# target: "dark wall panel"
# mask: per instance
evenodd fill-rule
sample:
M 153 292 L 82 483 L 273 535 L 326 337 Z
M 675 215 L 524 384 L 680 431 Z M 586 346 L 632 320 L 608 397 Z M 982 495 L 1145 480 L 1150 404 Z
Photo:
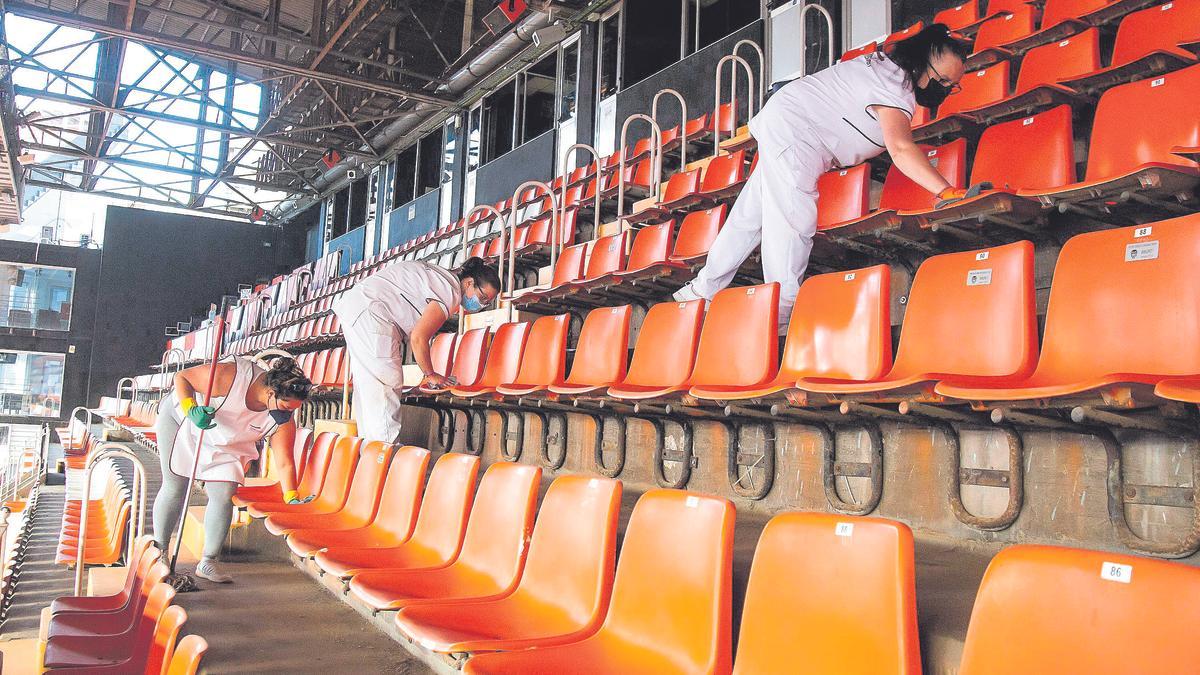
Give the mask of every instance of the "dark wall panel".
M 510 152 L 481 167 L 476 175 L 475 204 L 493 204 L 501 200 L 510 198 L 517 186 L 528 180 L 537 180 L 548 181 L 553 178 L 555 157 L 555 131 L 549 131 L 531 140 Z
M 389 237 L 385 247 L 390 248 L 420 236 L 436 229 L 439 221 L 440 201 L 440 189 L 436 189 L 401 206 L 385 215 L 389 220 Z
M 328 244 L 327 251 L 332 252 L 341 248 L 345 248 L 346 252 L 340 259 L 340 269 L 339 274 L 347 274 L 351 265 L 364 259 L 365 235 L 365 226 L 361 226 L 331 240 Z
M 112 391 L 119 377 L 143 373 L 160 359 L 165 343 L 163 326 L 207 313 L 208 306 L 225 294 L 236 294 L 238 285 L 253 283 L 296 268 L 303 260 L 288 253 L 293 247 L 280 245 L 286 235 L 283 229 L 240 222 L 111 206 L 107 209 L 105 241 L 96 308 L 95 347 L 93 351 L 90 402 L 95 403 L 101 392 Z

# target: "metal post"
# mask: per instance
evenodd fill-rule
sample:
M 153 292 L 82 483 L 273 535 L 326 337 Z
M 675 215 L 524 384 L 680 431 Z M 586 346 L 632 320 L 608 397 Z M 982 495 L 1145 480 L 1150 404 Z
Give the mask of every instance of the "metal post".
M 676 89 L 666 88 L 657 93 L 652 101 L 651 116 L 657 124 L 658 116 L 658 106 L 660 98 L 666 95 L 671 95 L 675 97 L 680 105 L 681 115 L 679 126 L 680 132 L 680 170 L 682 171 L 686 168 L 687 138 L 687 128 L 688 114 L 686 102 L 684 98 Z
M 515 189 L 512 198 L 512 209 L 508 251 L 509 263 L 507 285 L 510 298 L 509 311 L 509 320 L 512 321 L 512 307 L 511 300 L 515 283 L 515 250 L 517 221 L 517 212 L 516 207 L 521 193 L 528 188 L 536 188 L 535 196 L 540 193 L 547 195 L 551 200 L 551 262 L 552 268 L 556 263 L 556 255 L 555 250 L 558 245 L 560 221 L 558 217 L 558 206 L 556 196 L 552 187 L 547 183 L 540 181 L 530 180 L 522 183 Z M 502 228 L 501 237 L 505 236 Z
M 490 213 L 494 219 L 498 220 L 502 224 L 500 236 L 503 238 L 503 216 L 493 205 L 483 204 L 474 207 L 469 213 L 464 223 L 463 244 L 463 261 L 465 264 L 470 222 L 476 212 L 481 212 Z M 504 246 L 502 246 L 499 258 L 499 270 L 498 275 L 502 283 L 505 278 L 504 274 L 505 266 Z M 460 336 L 464 330 L 464 313 L 460 302 L 459 313 L 458 332 Z M 500 297 L 500 292 L 497 297 Z
M 575 151 L 582 149 L 589 152 L 596 166 L 596 171 L 593 178 L 596 188 L 594 192 L 594 222 L 593 237 L 599 231 L 601 204 L 601 158 L 594 146 L 584 143 L 576 143 L 567 148 L 563 156 L 561 169 L 559 174 L 563 181 L 562 187 L 560 223 L 565 222 L 566 202 L 566 191 L 568 187 L 569 165 Z M 551 256 L 551 267 L 555 264 L 558 251 L 552 245 Z
M 658 124 L 651 116 L 640 113 L 636 113 L 627 117 L 622 126 L 619 145 L 621 155 L 618 167 L 618 193 L 617 216 L 619 221 L 624 213 L 625 171 L 626 158 L 625 151 L 628 129 L 632 122 L 639 119 L 647 121 L 651 125 L 652 133 L 651 162 L 652 178 L 650 187 L 652 195 L 657 199 L 660 194 L 662 166 L 662 149 L 661 130 Z M 597 190 L 598 195 L 600 186 L 598 183 Z
M 758 90 L 758 105 L 760 109 L 765 102 L 766 87 L 765 83 L 768 79 L 767 69 L 768 65 L 761 47 L 755 42 L 749 39 L 743 39 L 735 44 L 731 53 L 737 57 L 742 46 L 749 46 L 757 56 L 759 67 Z M 804 46 L 804 17 L 810 7 L 816 7 L 827 15 L 828 11 L 819 5 L 806 5 L 801 11 L 801 33 L 800 48 L 803 53 Z M 830 27 L 830 49 L 832 49 L 832 21 Z
M 748 119 L 755 114 L 754 97 L 754 77 L 753 72 L 748 62 L 736 55 L 731 54 L 723 57 L 717 64 L 714 81 L 713 136 L 714 148 L 713 157 L 719 156 L 721 139 L 720 135 L 721 77 L 724 65 L 730 62 L 731 75 L 730 100 L 732 104 L 733 122 L 736 133 L 737 119 L 737 65 L 741 66 L 748 77 L 747 86 Z
M 832 66 L 833 60 L 833 49 L 834 41 L 832 16 L 827 9 L 818 4 L 807 4 L 800 10 L 800 46 L 802 58 L 801 67 L 801 76 L 807 75 L 807 61 L 805 52 L 806 48 L 806 20 L 808 11 L 815 11 L 825 19 L 827 35 L 828 55 L 826 67 Z M 765 82 L 766 74 L 763 70 L 761 79 Z M 760 96 L 762 96 L 761 89 L 764 82 L 760 81 Z M 761 60 L 762 55 L 760 50 L 759 55 Z M 765 101 L 759 101 L 761 105 Z

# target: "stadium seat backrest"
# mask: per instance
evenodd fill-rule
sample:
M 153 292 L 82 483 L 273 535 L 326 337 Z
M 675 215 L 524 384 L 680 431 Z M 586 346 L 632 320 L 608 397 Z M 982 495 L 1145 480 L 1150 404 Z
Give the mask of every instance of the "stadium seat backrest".
M 314 501 L 333 508 L 324 510 L 338 510 L 345 504 L 356 464 L 359 458 L 359 451 L 363 443 L 363 438 L 344 436 L 339 438 L 333 449 L 325 479 L 320 492 Z
M 633 309 L 628 304 L 618 307 L 600 307 L 589 312 L 579 332 L 579 339 L 575 347 L 575 359 L 571 364 L 571 372 L 567 377 L 567 384 L 586 386 L 610 386 L 624 379 L 629 346 L 629 319 Z
M 936 201 L 936 197 L 917 184 L 893 166 L 886 175 L 882 189 L 879 206 L 880 210 L 890 209 L 901 210 L 922 210 L 932 208 Z M 920 146 L 926 153 L 928 159 L 950 184 L 957 187 L 965 187 L 967 167 L 966 151 L 968 145 L 963 137 L 937 147 Z
M 626 190 L 632 185 L 647 188 L 651 186 L 654 178 L 654 162 L 650 159 L 644 159 L 631 166 L 627 165 L 626 174 Z
M 640 329 L 631 363 L 623 383 L 641 386 L 678 386 L 687 381 L 692 371 L 702 322 L 704 317 L 704 300 L 696 300 L 687 302 L 665 302 L 654 305 L 648 310 Z
M 145 672 L 157 675 L 165 670 L 168 662 L 174 651 L 175 645 L 183 625 L 187 619 L 187 612 L 180 606 L 169 606 L 164 611 L 155 628 L 145 667 Z
M 551 232 L 550 223 L 551 219 L 548 214 L 534 221 L 528 226 L 523 245 L 545 245 L 550 243 L 550 236 Z
M 473 244 L 468 251 L 467 256 L 468 259 L 474 257 L 482 257 L 485 255 L 488 242 L 481 241 Z
M 825 173 L 818 180 L 817 227 L 820 231 L 840 223 L 860 218 L 868 213 L 871 181 L 869 164 L 864 163 L 845 169 L 836 169 Z
M 585 262 L 586 244 L 581 244 L 565 247 L 558 255 L 555 267 L 551 287 L 557 287 L 578 280 L 583 276 Z
M 1118 28 L 1111 61 L 1112 65 L 1118 66 L 1126 64 L 1157 51 L 1166 51 L 1191 57 L 1190 53 L 1176 46 L 1182 41 L 1200 38 L 1200 3 L 1190 0 L 1174 0 L 1129 14 L 1121 22 Z
M 629 235 L 629 231 L 623 231 L 618 233 L 597 239 L 591 250 L 586 273 L 584 278 L 591 279 L 624 269 L 626 259 L 627 243 Z
M 938 117 L 941 118 L 959 111 L 975 108 L 1002 100 L 1009 94 L 1010 66 L 1009 61 L 1002 61 L 988 67 L 965 74 L 960 82 L 962 90 L 949 96 L 938 108 Z
M 323 432 L 316 435 L 311 449 L 309 450 L 303 471 L 298 480 L 297 493 L 304 495 L 310 495 L 317 494 L 324 483 L 335 446 L 340 436 L 331 432 Z
M 1102 8 L 1109 4 L 1109 0 L 1047 0 L 1044 7 L 1041 28 L 1046 29 L 1072 19 L 1075 19 Z
M 986 21 L 980 26 L 975 38 L 974 47 L 975 52 L 980 52 L 986 49 L 997 47 L 1017 40 L 1033 33 L 1037 26 L 1038 10 L 1036 6 L 1026 4 L 1011 9 Z M 964 76 L 964 80 L 970 77 L 969 73 Z
M 965 642 L 960 673 L 964 675 L 1000 675 L 1006 673 L 1195 673 L 1196 627 L 1200 621 L 1200 569 L 1184 564 L 1116 553 L 1034 545 L 1016 545 L 1005 548 L 991 561 L 976 597 Z
M 489 466 L 481 480 L 470 514 L 459 559 L 461 563 L 492 578 L 499 588 L 506 588 L 519 575 L 535 518 L 542 469 L 530 465 L 500 462 Z
M 483 372 L 478 383 L 481 387 L 494 388 L 502 384 L 514 382 L 519 370 L 530 326 L 529 322 L 508 322 L 498 327 L 492 340 Z
M 1194 110 L 1195 102 L 1200 99 L 1200 64 L 1152 78 L 1132 82 L 1109 89 L 1101 97 L 1097 107 L 1089 151 L 1086 180 L 1091 181 L 1122 174 L 1147 163 L 1162 163 L 1195 167 L 1196 163 L 1171 153 L 1172 146 L 1200 146 L 1200 116 L 1187 113 Z
M 673 250 L 670 257 L 674 260 L 685 260 L 707 254 L 712 243 L 724 222 L 728 211 L 727 205 L 722 205 L 717 207 L 703 210 L 694 211 L 685 216 L 680 224 Z
M 688 171 L 677 172 L 668 179 L 665 185 L 661 202 L 669 202 L 687 197 L 696 194 L 699 189 L 701 172 L 699 168 Z
M 436 551 L 443 560 L 452 559 L 459 548 L 475 489 L 475 482 L 480 462 L 477 456 L 451 452 L 443 455 L 437 460 L 430 474 L 411 540 Z
M 414 446 L 405 446 L 396 450 L 391 461 L 380 498 L 378 511 L 374 523 L 378 527 L 391 533 L 400 541 L 407 539 L 412 532 L 417 515 L 430 457 L 430 451 Z
M 739 109 L 736 101 L 720 104 L 717 109 L 717 113 L 711 119 L 715 120 L 715 130 L 720 132 L 724 136 L 728 136 L 736 131 Z
M 992 248 L 933 256 L 925 260 L 918 269 L 910 291 L 892 377 L 932 374 L 990 377 L 1019 377 L 1030 373 L 1037 360 L 1037 328 L 1034 295 L 1034 245 L 1027 240 Z
M 869 43 L 853 49 L 848 50 L 842 54 L 838 61 L 848 61 L 858 57 L 878 51 L 879 45 L 875 42 L 869 42 Z
M 961 4 L 938 12 L 934 17 L 933 23 L 942 23 L 952 30 L 958 30 L 979 20 L 979 0 L 969 0 Z
M 885 47 L 894 43 L 908 38 L 914 36 L 919 33 L 924 29 L 925 25 L 923 21 L 917 21 L 916 23 L 900 31 L 895 32 L 887 36 L 883 43 Z
M 452 370 L 454 351 L 457 334 L 446 332 L 437 334 L 432 341 L 430 347 L 430 358 L 435 372 L 447 376 Z
M 1200 277 L 1194 271 L 1200 267 L 1200 215 L 1194 214 L 1146 225 L 1088 233 L 1072 237 L 1062 248 L 1055 269 L 1046 316 L 1045 337 L 1037 376 L 1070 378 L 1122 373 L 1164 375 L 1190 375 L 1200 372 L 1200 298 Z
M 1099 37 L 1099 30 L 1093 27 L 1062 40 L 1037 47 L 1026 53 L 1022 60 L 1014 94 L 1021 94 L 1044 84 L 1050 84 L 1091 73 L 1101 68 Z
M 726 288 L 715 295 L 707 312 L 697 351 L 696 361 L 690 382 L 694 386 L 752 386 L 769 382 L 775 377 L 778 366 L 778 313 L 779 283 L 774 282 L 755 286 Z
M 998 189 L 1044 189 L 1055 188 L 1075 181 L 1074 139 L 1071 108 L 1065 104 L 1044 112 L 995 125 L 984 130 L 978 144 L 971 173 L 971 183 L 990 182 Z
M 165 583 L 158 583 L 153 585 L 146 598 L 133 633 L 132 642 L 132 648 L 129 652 L 136 659 L 142 659 L 149 653 L 153 640 L 156 627 L 171 604 L 176 593 L 172 587 Z
M 328 350 L 324 376 L 323 381 L 323 385 L 331 387 L 338 387 L 343 385 L 345 381 L 345 347 L 338 347 Z
M 861 380 L 870 380 L 881 376 L 891 367 L 890 268 L 885 264 L 868 268 L 810 276 L 800 287 L 789 325 L 779 378 L 793 381 L 806 377 Z
M 518 371 L 513 381 L 504 381 L 504 385 L 514 383 L 523 385 L 544 387 L 562 382 L 565 372 L 568 331 L 570 320 L 570 314 L 559 314 L 538 318 L 529 329 Z
M 458 341 L 454 358 L 452 374 L 459 386 L 473 386 L 478 383 L 483 371 L 490 341 L 490 333 L 487 327 L 465 331 Z
M 176 646 L 165 675 L 194 675 L 198 672 L 200 663 L 208 648 L 207 642 L 201 637 L 197 635 L 186 635 Z
M 360 520 L 363 524 L 370 522 L 378 505 L 384 482 L 394 450 L 392 445 L 378 441 L 370 441 L 361 446 L 359 461 L 355 467 L 346 502 L 343 511 L 346 515 Z
M 758 541 L 748 579 L 734 672 L 741 675 L 773 671 L 778 663 L 780 645 L 789 645 L 788 666 L 793 672 L 824 673 L 892 673 L 900 675 L 920 675 L 921 667 L 917 619 L 913 533 L 905 524 L 884 519 L 855 517 L 832 514 L 791 512 L 777 515 L 768 522 Z
M 324 385 L 329 357 L 331 350 L 326 349 L 320 351 L 313 357 L 311 381 L 317 385 Z
M 508 237 L 506 232 L 504 235 L 495 237 L 488 242 L 486 250 L 484 254 L 486 258 L 497 258 L 502 255 L 506 254 L 508 242 Z
M 627 260 L 624 269 L 629 272 L 641 270 L 667 261 L 670 253 L 671 243 L 671 236 L 674 225 L 674 221 L 667 222 L 646 226 L 637 231 Z
M 704 192 L 710 192 L 723 189 L 741 182 L 747 178 L 745 150 L 739 150 L 732 153 L 724 153 L 713 159 L 706 167 L 700 189 Z
M 731 662 L 732 561 L 735 511 L 732 503 L 722 498 L 679 490 L 654 489 L 645 493 L 635 505 L 626 530 L 617 567 L 610 606 L 602 631 L 621 636 L 654 636 L 653 640 L 639 643 L 640 648 L 660 653 L 683 672 L 728 673 Z

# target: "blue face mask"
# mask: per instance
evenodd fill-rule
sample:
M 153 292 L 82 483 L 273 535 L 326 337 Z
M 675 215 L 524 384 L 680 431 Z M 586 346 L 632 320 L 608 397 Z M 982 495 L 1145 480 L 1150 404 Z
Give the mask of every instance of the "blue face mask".
M 483 309 L 483 305 L 477 296 L 464 296 L 462 302 L 462 306 L 465 312 L 470 313 L 476 313 Z

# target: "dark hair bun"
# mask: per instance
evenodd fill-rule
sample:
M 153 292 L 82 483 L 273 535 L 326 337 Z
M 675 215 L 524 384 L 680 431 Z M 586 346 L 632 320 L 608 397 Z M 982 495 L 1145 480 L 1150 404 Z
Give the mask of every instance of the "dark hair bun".
M 460 268 L 458 275 L 460 279 L 464 280 L 469 278 L 475 281 L 476 286 L 489 286 L 500 289 L 500 281 L 499 276 L 495 268 L 485 262 L 483 258 L 476 256 L 467 259 Z
M 306 400 L 311 393 L 312 383 L 296 363 L 295 358 L 278 356 L 273 358 L 265 377 L 265 384 L 280 398 Z

